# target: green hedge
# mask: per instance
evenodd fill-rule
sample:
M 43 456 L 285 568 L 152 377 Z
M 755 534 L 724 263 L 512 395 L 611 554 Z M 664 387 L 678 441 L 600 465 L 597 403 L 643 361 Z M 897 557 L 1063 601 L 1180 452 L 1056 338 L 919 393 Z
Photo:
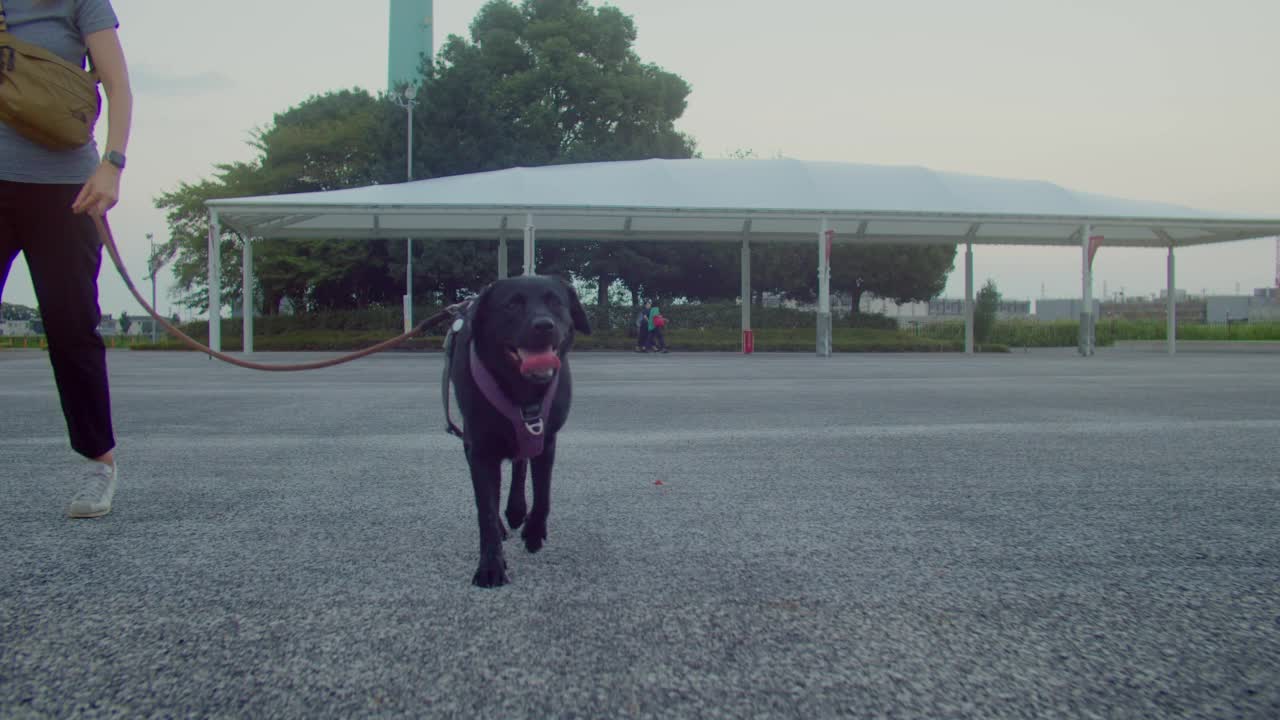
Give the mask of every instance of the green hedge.
M 672 329 L 724 329 L 737 330 L 741 329 L 742 307 L 737 304 L 717 303 L 662 306 L 661 311 Z M 751 326 L 758 330 L 786 329 L 813 330 L 815 326 L 815 314 L 811 312 L 782 307 L 753 307 L 751 309 Z M 897 331 L 897 322 L 880 314 L 864 314 L 852 315 L 841 313 L 833 318 L 833 326 L 839 328 L 862 328 Z M 609 312 L 611 321 L 610 328 L 629 328 L 635 314 L 631 307 L 619 308 L 610 307 Z M 599 315 L 601 309 L 593 306 L 592 311 Z
M 991 341 L 1013 347 L 1075 347 L 1078 343 L 1079 322 L 1067 320 L 1043 322 L 1031 320 L 1006 320 L 996 322 Z M 1233 323 L 1229 325 L 1179 324 L 1176 335 L 1179 340 L 1234 341 L 1280 341 L 1280 323 Z M 1102 318 L 1096 325 L 1096 340 L 1099 346 L 1111 345 L 1117 341 L 1153 341 L 1166 339 L 1166 322 L 1157 320 L 1135 321 Z M 960 321 L 947 321 L 925 325 L 921 330 L 922 335 L 933 338 L 964 341 L 964 323 Z
M 1058 321 L 1042 322 L 1031 320 L 1003 320 L 996 322 L 991 333 L 991 342 L 1011 347 L 1073 347 L 1078 345 L 1079 322 L 1073 321 Z M 924 325 L 921 330 L 922 336 L 963 342 L 965 333 L 964 321 L 945 321 Z M 1099 346 L 1113 345 L 1114 338 L 1109 328 L 1099 324 L 1096 329 L 1096 341 Z
M 286 316 L 263 316 L 254 318 L 255 337 L 281 335 L 303 331 L 326 330 L 392 332 L 399 333 L 403 328 L 403 312 L 398 308 L 372 308 L 360 310 L 342 311 Z M 415 320 L 420 322 L 440 311 L 441 307 L 425 306 L 413 309 Z M 223 337 L 232 332 L 237 335 L 241 335 L 242 319 L 223 320 Z M 205 321 L 188 324 L 198 332 L 207 332 Z M 443 334 L 448 327 L 446 323 L 432 331 L 437 334 Z
M 1179 324 L 1176 337 L 1181 340 L 1234 341 L 1280 341 L 1280 322 L 1260 323 L 1234 322 L 1229 325 L 1223 324 Z M 1118 340 L 1165 340 L 1167 336 L 1167 325 L 1165 321 L 1157 320 L 1138 321 L 1112 320 L 1104 318 L 1098 322 L 1098 333 L 1101 334 L 1105 329 Z
M 838 352 L 957 352 L 963 350 L 963 342 L 915 336 L 903 332 L 849 328 L 833 328 L 833 351 Z M 300 330 L 280 335 L 254 336 L 254 351 L 349 351 L 368 347 L 391 337 L 395 332 L 315 330 Z M 741 333 L 737 330 L 716 329 L 700 330 L 673 330 L 665 333 L 668 348 L 678 352 L 738 352 L 741 348 Z M 815 352 L 816 334 L 814 328 L 796 329 L 785 328 L 755 330 L 755 347 L 758 352 Z M 577 336 L 575 348 L 582 351 L 634 351 L 635 340 L 619 330 Z M 439 336 L 412 338 L 399 347 L 404 350 L 435 351 L 440 350 L 443 338 Z M 223 350 L 232 352 L 242 350 L 241 334 L 231 333 L 224 325 Z M 142 344 L 133 347 L 143 350 L 186 350 L 185 346 L 176 341 L 167 341 L 156 345 Z M 198 327 L 185 328 L 200 342 L 207 342 L 202 322 Z M 977 348 L 984 352 L 1008 352 L 1007 346 L 993 343 Z
M 402 312 L 398 306 L 286 316 L 266 316 L 254 317 L 255 337 L 282 335 L 303 330 L 387 331 L 398 332 L 402 327 Z M 661 306 L 662 314 L 669 319 L 671 329 L 738 329 L 741 324 L 741 307 L 735 303 Z M 752 327 L 763 329 L 785 328 L 810 329 L 815 325 L 814 313 L 787 308 L 762 308 L 752 306 Z M 630 332 L 636 311 L 629 306 L 611 306 L 604 308 L 589 304 L 586 309 L 594 327 Z M 896 321 L 879 314 L 860 314 L 851 316 L 843 313 L 833 318 L 833 326 L 896 330 Z M 223 336 L 241 333 L 241 319 L 223 320 Z M 440 311 L 440 306 L 415 307 L 414 318 L 420 321 Z M 187 323 L 183 331 L 204 333 L 205 322 Z M 432 334 L 443 334 L 448 325 L 443 325 L 433 330 Z

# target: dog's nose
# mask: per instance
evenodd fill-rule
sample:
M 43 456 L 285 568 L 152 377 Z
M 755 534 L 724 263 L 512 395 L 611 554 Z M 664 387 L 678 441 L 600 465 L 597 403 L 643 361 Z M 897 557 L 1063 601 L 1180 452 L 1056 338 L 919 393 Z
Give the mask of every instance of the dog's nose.
M 552 319 L 545 317 L 538 317 L 533 322 L 533 329 L 538 332 L 543 333 L 550 333 L 554 328 L 554 323 Z

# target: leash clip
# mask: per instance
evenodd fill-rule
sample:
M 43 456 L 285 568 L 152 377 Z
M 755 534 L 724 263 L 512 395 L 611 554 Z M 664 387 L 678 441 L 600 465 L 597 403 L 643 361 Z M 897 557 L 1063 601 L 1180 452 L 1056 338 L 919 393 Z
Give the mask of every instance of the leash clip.
M 526 405 L 522 410 L 522 418 L 525 426 L 529 433 L 536 437 L 541 436 L 545 430 L 545 421 L 540 417 L 541 413 L 541 403 Z

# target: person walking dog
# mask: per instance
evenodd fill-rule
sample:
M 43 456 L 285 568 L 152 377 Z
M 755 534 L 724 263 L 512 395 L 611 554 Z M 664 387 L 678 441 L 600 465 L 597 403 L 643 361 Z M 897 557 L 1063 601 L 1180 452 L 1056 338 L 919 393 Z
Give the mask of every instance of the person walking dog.
M 635 324 L 637 341 L 636 343 L 635 352 L 642 353 L 648 351 L 649 327 L 647 306 L 643 305 L 638 309 L 634 324 Z
M 102 250 L 92 216 L 102 216 L 118 202 L 131 121 L 133 100 L 125 57 L 117 31 L 118 20 L 110 0 L 0 0 L 0 30 L 82 68 L 89 57 L 107 98 L 107 130 L 101 156 L 93 137 L 78 147 L 57 150 L 34 140 L 13 121 L 0 122 L 0 297 L 13 260 L 20 251 L 28 264 L 48 342 L 49 354 L 72 449 L 89 460 L 82 474 L 82 487 L 67 509 L 72 518 L 98 517 L 110 513 L 119 478 L 112 421 L 105 346 L 99 333 L 98 278 Z M 7 62 L 0 73 L 14 72 L 16 51 L 8 47 Z

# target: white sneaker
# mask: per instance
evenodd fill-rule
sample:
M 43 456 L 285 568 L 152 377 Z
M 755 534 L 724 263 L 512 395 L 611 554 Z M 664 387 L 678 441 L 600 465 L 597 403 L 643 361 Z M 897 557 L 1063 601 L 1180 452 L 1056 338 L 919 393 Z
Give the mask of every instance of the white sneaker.
M 95 518 L 108 514 L 112 508 L 112 501 L 117 488 L 118 471 L 116 466 L 91 461 L 83 476 L 83 488 L 72 501 L 68 509 L 68 516 L 72 518 Z

